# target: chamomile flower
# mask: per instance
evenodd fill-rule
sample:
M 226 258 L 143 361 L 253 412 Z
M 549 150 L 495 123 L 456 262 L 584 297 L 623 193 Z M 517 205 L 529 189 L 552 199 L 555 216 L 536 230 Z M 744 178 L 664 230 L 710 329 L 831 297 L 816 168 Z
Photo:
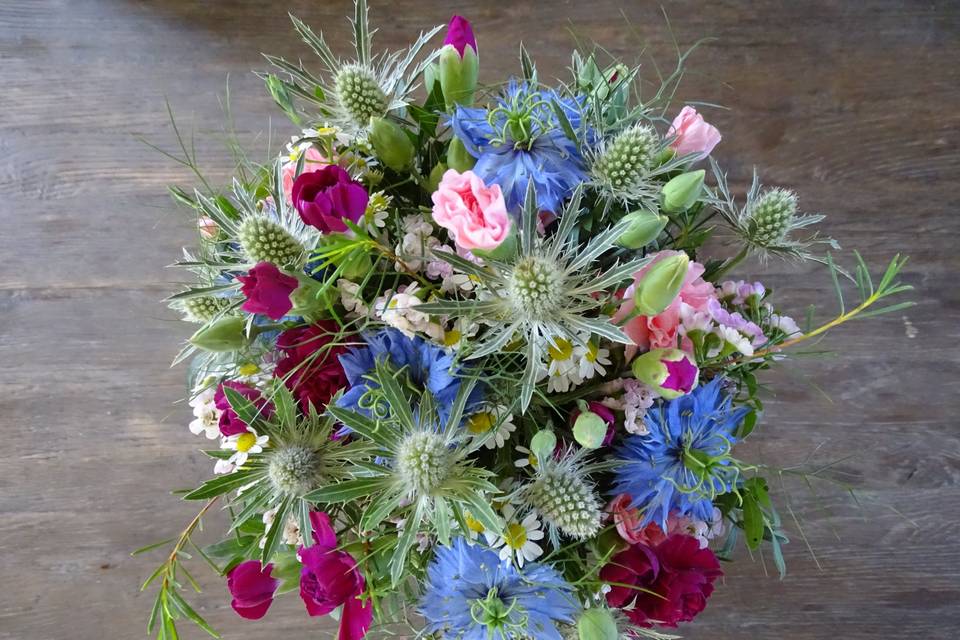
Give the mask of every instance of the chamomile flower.
M 583 380 L 591 379 L 598 374 L 602 376 L 606 374 L 606 366 L 612 365 L 612 361 L 609 358 L 610 352 L 608 349 L 600 347 L 599 342 L 594 339 L 586 339 L 582 345 L 577 345 L 574 349 L 574 355 L 578 360 L 578 375 Z
M 215 390 L 208 387 L 195 396 L 189 403 L 193 410 L 194 419 L 189 425 L 190 431 L 196 435 L 204 434 L 210 440 L 216 439 L 220 434 L 219 424 L 220 412 L 215 405 Z
M 462 532 L 470 544 L 475 541 L 482 535 L 486 538 L 487 531 L 485 526 L 468 511 L 464 512 L 464 522 L 466 525 L 466 530 Z
M 465 422 L 466 429 L 476 438 L 485 438 L 483 444 L 487 449 L 502 448 L 516 429 L 512 415 L 505 406 L 499 405 L 484 407 L 479 411 L 470 415 Z
M 543 539 L 544 535 L 536 512 L 531 511 L 521 521 L 517 516 L 515 507 L 508 503 L 502 510 L 506 523 L 502 534 L 498 536 L 491 545 L 493 549 L 499 549 L 499 557 L 502 561 L 514 559 L 518 566 L 522 568 L 525 562 L 533 561 L 543 554 L 543 549 L 536 541 Z
M 269 440 L 269 435 L 258 435 L 252 427 L 248 427 L 245 432 L 228 437 L 222 444 L 222 448 L 235 451 L 227 461 L 219 460 L 215 468 L 215 473 L 229 473 L 245 465 L 250 455 L 262 453 Z M 228 464 L 221 465 L 222 461 Z
M 517 446 L 514 450 L 522 456 L 514 461 L 514 466 L 517 468 L 529 468 L 536 470 L 538 466 L 536 455 L 529 449 L 523 446 Z
M 728 349 L 732 349 L 748 357 L 754 355 L 754 348 L 749 339 L 734 328 L 721 325 L 713 329 L 713 333 L 721 339 L 721 346 L 717 349 L 717 353 L 708 353 L 708 356 L 713 356 Z
M 370 194 L 364 218 L 368 229 L 374 231 L 385 228 L 389 214 L 389 208 L 392 202 L 392 196 L 388 195 L 381 191 Z

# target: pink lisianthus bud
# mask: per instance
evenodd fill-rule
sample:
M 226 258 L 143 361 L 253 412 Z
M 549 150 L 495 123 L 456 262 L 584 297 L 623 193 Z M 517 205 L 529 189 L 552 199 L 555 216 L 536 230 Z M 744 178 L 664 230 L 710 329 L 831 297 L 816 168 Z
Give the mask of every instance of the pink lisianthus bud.
M 241 617 L 254 620 L 262 618 L 266 613 L 272 603 L 274 595 L 281 582 L 271 576 L 273 564 L 262 565 L 260 561 L 251 560 L 239 564 L 228 573 L 227 585 L 232 597 L 231 606 Z
M 357 222 L 365 214 L 369 196 L 362 184 L 353 180 L 345 170 L 337 165 L 327 165 L 319 170 L 299 175 L 294 181 L 291 192 L 292 203 L 305 223 L 315 227 L 324 233 L 345 232 L 348 228 L 342 220 Z
M 362 640 L 371 624 L 373 613 L 370 601 L 363 602 L 359 599 L 366 587 L 364 579 L 350 554 L 336 549 L 338 543 L 328 515 L 321 512 L 311 512 L 310 517 L 313 530 L 314 545 L 301 548 L 298 555 L 303 565 L 301 572 L 300 594 L 310 616 L 327 615 L 342 605 L 340 620 L 339 640 Z
M 279 320 L 293 307 L 289 296 L 298 286 L 298 280 L 281 272 L 276 266 L 268 262 L 261 262 L 255 266 L 244 276 L 236 276 L 242 284 L 242 292 L 247 299 L 242 306 L 243 311 L 256 314 L 263 314 L 274 320 Z
M 709 155 L 713 149 L 721 140 L 721 135 L 715 127 L 706 122 L 700 114 L 693 107 L 685 106 L 674 120 L 668 132 L 668 136 L 676 136 L 669 146 L 680 156 L 691 154 L 698 154 L 697 159 L 701 159 Z
M 311 146 L 303 152 L 304 162 L 301 174 L 311 173 L 319 170 L 329 165 L 329 161 L 315 148 Z M 291 160 L 283 164 L 281 171 L 282 177 L 282 189 L 287 202 L 292 204 L 292 195 L 293 185 L 296 177 L 296 169 L 299 162 Z
M 432 195 L 433 205 L 433 219 L 439 225 L 447 229 L 455 242 L 460 248 L 470 251 L 481 250 L 490 251 L 500 246 L 509 237 L 512 222 L 507 212 L 504 197 L 499 185 L 486 186 L 481 178 L 471 171 L 460 173 L 452 169 L 445 172 L 437 190 Z
M 473 47 L 474 52 L 477 52 L 477 43 L 470 22 L 466 19 L 458 15 L 454 15 L 449 22 L 445 39 L 443 45 L 451 45 L 456 48 L 461 57 L 463 57 L 467 46 Z
M 215 239 L 219 234 L 219 227 L 213 219 L 207 216 L 201 216 L 197 222 L 198 229 L 201 236 L 206 239 Z

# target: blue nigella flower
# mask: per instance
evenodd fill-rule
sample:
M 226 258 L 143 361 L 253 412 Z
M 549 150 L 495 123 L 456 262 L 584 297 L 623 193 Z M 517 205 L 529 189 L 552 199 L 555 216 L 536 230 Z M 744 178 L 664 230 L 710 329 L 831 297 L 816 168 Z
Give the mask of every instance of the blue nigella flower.
M 650 409 L 644 418 L 650 434 L 630 436 L 616 454 L 623 462 L 615 472 L 614 494 L 628 493 L 632 498 L 631 506 L 640 508 L 643 514 L 642 526 L 654 521 L 665 530 L 668 515 L 673 511 L 701 520 L 710 521 L 713 516 L 712 498 L 731 489 L 738 475 L 728 453 L 736 440 L 733 433 L 750 409 L 746 407 L 731 407 L 731 397 L 722 393 L 722 380 L 717 378 L 688 394 Z
M 366 346 L 353 348 L 339 357 L 350 386 L 346 393 L 338 400 L 337 406 L 370 415 L 368 409 L 362 405 L 361 399 L 367 391 L 378 386 L 370 377 L 378 361 L 385 360 L 396 370 L 404 369 L 412 384 L 433 396 L 441 424 L 445 426 L 452 405 L 460 389 L 461 379 L 454 364 L 454 356 L 439 346 L 431 343 L 418 336 L 412 338 L 393 328 L 387 328 L 375 334 L 365 336 Z M 478 384 L 473 390 L 467 404 L 467 412 L 482 400 L 482 390 Z
M 509 560 L 501 561 L 495 552 L 478 546 L 471 546 L 462 538 L 456 538 L 449 547 L 439 547 L 427 571 L 427 581 L 420 611 L 426 619 L 428 633 L 440 633 L 441 638 L 463 640 L 512 640 L 516 638 L 535 638 L 539 640 L 562 640 L 556 626 L 557 622 L 571 623 L 579 607 L 573 594 L 573 589 L 553 567 L 532 562 L 521 572 Z
M 582 130 L 582 106 L 575 98 L 563 98 L 552 90 L 534 90 L 528 84 L 510 80 L 506 92 L 492 109 L 457 107 L 451 118 L 451 124 L 454 131 L 477 161 L 473 171 L 488 184 L 495 183 L 502 188 L 508 209 L 515 209 L 523 204 L 529 179 L 534 182 L 538 205 L 541 210 L 558 211 L 562 202 L 577 185 L 587 180 L 586 166 L 578 146 L 565 134 L 552 105 L 559 106 L 576 134 L 588 145 L 592 139 L 592 132 Z

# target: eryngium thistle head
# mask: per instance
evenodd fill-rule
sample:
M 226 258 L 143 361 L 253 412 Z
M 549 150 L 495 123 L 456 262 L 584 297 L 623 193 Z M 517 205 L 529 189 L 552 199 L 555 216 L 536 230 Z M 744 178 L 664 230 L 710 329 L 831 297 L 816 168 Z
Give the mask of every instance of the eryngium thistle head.
M 320 457 L 314 449 L 299 445 L 295 445 L 277 449 L 271 453 L 268 465 L 268 477 L 277 492 L 291 496 L 301 496 L 319 487 L 322 475 L 322 466 Z
M 660 145 L 660 140 L 655 130 L 649 125 L 637 124 L 617 135 L 595 161 L 594 172 L 601 181 L 614 191 L 630 189 L 649 171 L 654 167 Z
M 367 126 L 371 116 L 381 116 L 385 114 L 388 105 L 386 96 L 377 81 L 373 73 L 365 67 L 360 65 L 345 65 L 335 77 L 335 87 L 338 100 L 340 104 L 358 126 L 363 127 Z
M 508 279 L 508 296 L 516 313 L 520 316 L 532 321 L 549 320 L 562 306 L 566 298 L 564 287 L 564 274 L 559 265 L 551 258 L 532 255 L 519 259 Z
M 280 224 L 263 216 L 249 216 L 241 224 L 238 230 L 238 239 L 242 248 L 253 262 L 269 262 L 280 267 L 288 266 L 299 261 L 304 254 L 304 247 Z
M 747 212 L 746 231 L 752 243 L 761 247 L 782 243 L 792 227 L 792 223 L 797 211 L 797 198 L 792 192 L 778 188 L 773 188 L 762 193 L 752 204 Z
M 398 450 L 396 460 L 396 470 L 411 494 L 418 496 L 429 495 L 446 480 L 453 463 L 451 453 L 444 438 L 439 434 L 429 431 L 416 431 L 406 436 Z
M 182 302 L 182 307 L 187 319 L 194 322 L 205 323 L 222 314 L 231 303 L 228 299 L 211 296 L 200 296 L 193 298 L 188 298 Z
M 549 463 L 545 465 L 534 482 L 526 487 L 524 494 L 525 501 L 538 512 L 545 520 L 565 534 L 572 537 L 582 539 L 592 536 L 600 529 L 602 516 L 601 503 L 589 481 L 579 471 L 575 465 Z

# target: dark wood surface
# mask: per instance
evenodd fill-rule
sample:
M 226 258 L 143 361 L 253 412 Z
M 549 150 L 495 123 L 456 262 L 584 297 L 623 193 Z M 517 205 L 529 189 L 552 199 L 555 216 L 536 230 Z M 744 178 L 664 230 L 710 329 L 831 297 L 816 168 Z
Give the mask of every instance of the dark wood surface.
M 286 8 L 346 43 L 345 1 L 223 2 L 88 0 L 4 0 L 0 2 L 0 466 L 0 640 L 90 640 L 142 638 L 149 600 L 136 589 L 158 558 L 129 558 L 130 550 L 177 533 L 194 512 L 167 491 L 194 484 L 211 471 L 186 428 L 190 413 L 182 403 L 184 371 L 167 365 L 190 328 L 160 303 L 179 275 L 164 268 L 192 238 L 191 224 L 164 196 L 167 183 L 190 184 L 189 173 L 137 141 L 139 135 L 172 150 L 174 143 L 163 100 L 168 98 L 186 132 L 195 131 L 199 161 L 213 181 L 227 178 L 231 164 L 220 139 L 222 115 L 218 101 L 229 73 L 237 131 L 251 150 L 264 152 L 271 117 L 275 143 L 294 133 L 248 69 L 262 67 L 259 52 L 309 56 L 288 25 Z M 708 116 L 725 134 L 716 154 L 740 190 L 756 164 L 768 182 L 796 188 L 805 209 L 830 214 L 824 229 L 878 265 L 900 250 L 912 256 L 905 278 L 917 287 L 915 309 L 842 328 L 823 344 L 844 351 L 842 357 L 797 361 L 769 379 L 776 387 L 760 432 L 740 452 L 745 459 L 784 466 L 835 462 L 831 473 L 854 486 L 860 505 L 838 487 L 788 482 L 778 499 L 797 513 L 820 567 L 797 534 L 787 549 L 789 575 L 782 583 L 741 552 L 700 620 L 680 630 L 687 638 L 780 640 L 908 638 L 945 639 L 960 637 L 960 491 L 958 234 L 960 230 L 960 7 L 952 2 L 730 1 L 665 3 L 680 45 L 714 35 L 693 57 L 681 96 L 729 106 Z M 657 2 L 448 2 L 401 0 L 373 3 L 380 45 L 396 46 L 455 11 L 471 17 L 480 38 L 483 80 L 493 81 L 517 69 L 517 43 L 522 37 L 546 77 L 564 75 L 573 33 L 629 58 L 645 50 L 669 66 L 673 47 Z M 225 585 L 196 563 L 205 591 L 196 604 L 226 638 L 327 637 L 330 624 L 307 617 L 295 594 L 276 604 L 264 621 L 248 624 L 230 611 Z M 827 273 L 774 262 L 764 268 L 750 262 L 738 272 L 779 289 L 781 303 L 799 317 L 812 300 L 831 304 Z M 206 637 L 192 628 L 183 637 Z

